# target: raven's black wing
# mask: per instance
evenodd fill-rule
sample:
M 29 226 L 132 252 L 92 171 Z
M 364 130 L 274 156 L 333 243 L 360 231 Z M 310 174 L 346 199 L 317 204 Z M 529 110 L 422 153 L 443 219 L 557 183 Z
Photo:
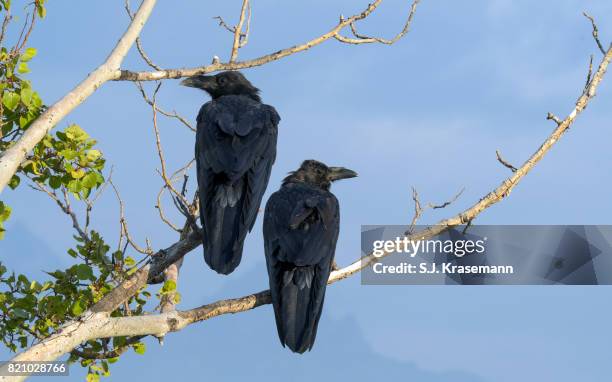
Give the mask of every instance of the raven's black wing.
M 316 335 L 318 323 L 322 310 L 327 282 L 330 274 L 339 230 L 339 208 L 337 199 L 331 193 L 298 184 L 289 184 L 271 196 L 266 206 L 264 221 L 264 233 L 266 260 L 268 270 L 272 300 L 279 337 L 283 346 L 287 345 L 292 351 L 301 353 L 312 348 Z
M 261 201 L 269 180 L 271 169 L 276 157 L 277 128 L 280 118 L 273 107 L 257 102 L 245 96 L 225 96 L 204 104 L 198 116 L 198 124 L 196 138 L 196 159 L 200 200 L 200 215 L 204 233 L 203 238 L 205 260 L 210 267 L 220 273 L 229 274 L 240 264 L 244 239 L 254 224 Z

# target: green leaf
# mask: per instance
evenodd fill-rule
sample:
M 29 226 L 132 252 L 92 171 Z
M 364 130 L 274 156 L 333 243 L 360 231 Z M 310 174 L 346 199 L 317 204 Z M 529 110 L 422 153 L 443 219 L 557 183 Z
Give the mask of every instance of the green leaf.
M 76 273 L 77 277 L 81 280 L 87 280 L 93 278 L 93 272 L 90 266 L 89 266 L 85 264 L 80 264 L 76 266 Z
M 11 208 L 7 205 L 4 202 L 0 201 L 0 222 L 6 221 L 10 216 L 11 214 Z
M 62 156 L 67 160 L 72 160 L 76 158 L 78 154 L 75 150 L 69 149 L 64 149 L 66 150 L 62 150 L 58 153 Z
M 77 125 L 72 125 L 67 128 L 66 128 L 64 132 L 67 138 L 79 142 L 83 142 L 89 138 L 89 135 Z
M 22 74 L 24 74 L 30 72 L 30 70 L 26 62 L 20 62 L 18 66 L 18 72 Z
M 18 104 L 19 104 L 20 98 L 19 94 L 9 91 L 8 91 L 3 94 L 2 98 L 2 102 L 4 106 L 8 108 L 9 110 L 14 111 Z
M 37 53 L 37 49 L 31 47 L 26 49 L 23 55 L 21 55 L 20 60 L 23 62 L 27 62 L 31 60 Z
M 29 313 L 23 309 L 19 308 L 16 308 L 12 310 L 13 315 L 19 318 L 27 319 L 29 317 Z
M 1 0 L 2 4 L 6 10 L 9 10 L 10 9 L 11 1 L 9 0 Z
M 180 303 L 181 301 L 181 297 L 180 293 L 176 292 L 174 295 L 174 303 L 175 305 Z
M 46 17 L 46 8 L 43 6 L 39 4 L 37 4 L 37 11 L 38 15 L 41 19 Z
M 134 265 L 135 265 L 135 261 L 131 256 L 127 256 L 124 262 L 125 266 L 130 267 Z
M 51 188 L 56 189 L 60 188 L 62 184 L 61 178 L 57 176 L 51 176 L 49 179 L 49 184 Z
M 120 347 L 124 346 L 126 342 L 126 338 L 125 336 L 121 336 L 119 337 L 113 337 L 113 347 L 117 348 Z
M 93 188 L 98 185 L 97 184 L 98 178 L 96 173 L 91 172 L 85 176 L 81 181 L 82 186 L 89 189 Z
M 28 285 L 30 282 L 26 276 L 21 274 L 18 277 L 18 281 L 23 284 L 26 285 Z
M 167 280 L 164 284 L 161 290 L 162 294 L 165 294 L 176 290 L 176 285 L 175 281 L 171 280 Z
M 21 101 L 24 105 L 28 106 L 31 104 L 33 92 L 31 88 L 22 88 L 20 93 Z
M 15 189 L 19 186 L 20 182 L 20 178 L 16 175 L 13 175 L 11 179 L 8 184 L 10 188 L 14 190 Z
M 80 179 L 85 175 L 85 171 L 82 169 L 78 169 L 70 172 L 71 176 L 75 179 Z M 83 185 L 81 183 L 81 189 Z
M 98 150 L 92 149 L 87 152 L 86 157 L 88 161 L 92 162 L 96 160 L 101 157 L 102 153 Z
M 144 343 L 140 342 L 139 342 L 135 344 L 134 343 L 133 348 L 136 353 L 141 355 L 145 353 L 146 351 L 146 347 Z
M 86 381 L 87 382 L 99 382 L 100 378 L 101 377 L 97 374 L 95 374 L 89 373 L 91 374 L 87 374 Z M 40 16 L 43 17 L 45 16 Z
M 68 139 L 65 133 L 60 131 L 59 130 L 56 134 L 59 139 L 64 142 L 68 141 Z
M 29 122 L 29 118 L 28 120 L 27 116 L 21 115 L 19 117 L 19 124 L 20 128 L 25 129 L 25 128 Z
M 36 108 L 37 109 L 41 107 L 42 105 L 42 100 L 38 94 L 39 93 L 34 92 L 33 94 L 32 101 L 32 107 Z
M 78 316 L 82 314 L 84 310 L 84 308 L 81 304 L 81 300 L 77 300 L 73 305 L 71 309 L 71 311 L 74 316 Z

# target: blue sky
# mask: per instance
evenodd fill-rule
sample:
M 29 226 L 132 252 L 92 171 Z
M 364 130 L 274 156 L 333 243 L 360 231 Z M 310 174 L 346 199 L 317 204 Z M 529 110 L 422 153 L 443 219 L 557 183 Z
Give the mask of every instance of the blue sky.
M 410 33 L 394 46 L 350 46 L 331 41 L 308 51 L 243 73 L 262 90 L 262 100 L 275 106 L 282 117 L 277 158 L 267 195 L 276 190 L 282 177 L 309 157 L 357 170 L 361 177 L 336 184 L 333 190 L 341 202 L 342 226 L 336 256 L 339 264 L 348 264 L 360 256 L 360 225 L 408 223 L 412 215 L 410 187 L 415 185 L 424 201 L 444 201 L 465 186 L 462 197 L 447 210 L 427 212 L 421 223 L 431 223 L 464 209 L 495 187 L 509 172 L 495 161 L 496 148 L 515 166 L 525 161 L 555 126 L 544 118 L 549 110 L 562 117 L 569 113 L 585 82 L 589 54 L 599 55 L 582 11 L 587 10 L 598 19 L 603 43 L 612 40 L 612 3 L 605 1 L 457 1 L 422 0 Z M 341 375 L 359 382 L 379 375 L 424 381 L 539 381 L 610 380 L 611 309 L 609 287 L 469 287 L 361 286 L 358 277 L 330 286 L 317 342 L 312 353 L 297 357 L 279 345 L 270 306 L 197 324 L 167 337 L 163 347 L 149 340 L 146 356 L 128 354 L 112 367 L 113 380 L 209 377 L 226 382 L 242 376 L 258 380 L 310 380 Z M 597 96 L 563 139 L 513 192 L 508 199 L 484 212 L 475 224 L 611 224 L 612 206 L 609 201 L 612 128 L 612 79 L 606 77 Z M 114 170 L 114 178 L 127 205 L 126 213 L 134 237 L 141 243 L 148 236 L 156 249 L 174 243 L 177 236 L 160 222 L 153 206 L 160 183 L 150 111 L 131 82 L 107 83 L 60 124 L 78 123 L 96 138 Z M 32 62 L 30 77 L 46 103 L 54 102 L 103 61 L 127 25 L 122 1 L 50 1 L 47 18 L 39 24 L 30 42 L 40 52 Z M 162 67 L 196 66 L 209 63 L 213 55 L 227 58 L 232 38 L 211 19 L 218 14 L 235 23 L 240 1 L 206 2 L 192 0 L 179 2 L 160 1 L 143 31 L 143 43 L 150 56 Z M 2 196 L 14 209 L 0 252 L 8 267 L 41 279 L 42 271 L 69 266 L 70 223 L 47 197 L 22 187 L 16 192 L 6 191 Z M 250 42 L 239 57 L 251 58 L 315 38 L 336 23 L 339 15 L 361 11 L 367 1 L 254 1 Z M 199 248 L 186 257 L 179 287 L 184 309 L 266 288 L 260 218 L 246 243 L 242 267 L 226 278 L 206 268 Z M 193 155 L 193 134 L 171 120 L 159 120 L 169 167 L 177 168 Z M 173 80 L 164 83 L 158 100 L 165 109 L 174 109 L 193 120 L 206 96 Z M 391 36 L 402 27 L 409 2 L 389 0 L 359 28 L 365 33 Z M 116 238 L 118 208 L 112 192 L 104 194 L 93 213 L 93 226 L 111 242 Z M 133 51 L 122 66 L 131 69 L 146 69 Z M 75 366 L 71 380 L 82 380 L 82 371 Z

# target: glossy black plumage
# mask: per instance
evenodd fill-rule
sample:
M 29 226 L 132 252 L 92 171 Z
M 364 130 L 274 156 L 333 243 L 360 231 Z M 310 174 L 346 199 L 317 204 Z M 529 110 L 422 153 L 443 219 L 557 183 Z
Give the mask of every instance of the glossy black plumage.
M 356 176 L 354 172 L 341 168 L 330 168 L 319 162 L 311 160 L 303 163 L 301 168 L 287 177 L 280 190 L 272 194 L 266 205 L 264 220 L 264 235 L 266 259 L 270 288 L 279 338 L 283 346 L 288 346 L 293 352 L 302 353 L 311 349 L 314 343 L 323 306 L 327 281 L 331 271 L 338 234 L 340 221 L 338 199 L 329 191 L 330 181 Z
M 195 151 L 200 201 L 200 215 L 203 228 L 203 241 L 205 262 L 214 270 L 222 274 L 230 274 L 241 262 L 244 239 L 253 226 L 270 176 L 271 169 L 276 157 L 277 128 L 280 118 L 274 108 L 261 102 L 256 89 L 239 72 L 224 72 L 214 76 L 199 76 L 183 81 L 186 86 L 200 87 L 208 92 L 214 98 L 202 106 L 197 118 L 197 127 Z

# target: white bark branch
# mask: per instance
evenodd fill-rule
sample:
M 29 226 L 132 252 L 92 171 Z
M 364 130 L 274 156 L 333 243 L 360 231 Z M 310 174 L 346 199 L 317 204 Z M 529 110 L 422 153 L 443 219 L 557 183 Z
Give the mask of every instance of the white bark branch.
M 139 35 L 157 0 L 143 0 L 142 3 L 129 26 L 103 64 L 92 72 L 78 85 L 61 99 L 47 109 L 24 133 L 20 139 L 0 156 L 0 194 L 8 183 L 26 156 L 45 136 L 52 128 L 76 107 L 86 99 L 104 83 L 113 79 L 123 60 L 135 40 Z

